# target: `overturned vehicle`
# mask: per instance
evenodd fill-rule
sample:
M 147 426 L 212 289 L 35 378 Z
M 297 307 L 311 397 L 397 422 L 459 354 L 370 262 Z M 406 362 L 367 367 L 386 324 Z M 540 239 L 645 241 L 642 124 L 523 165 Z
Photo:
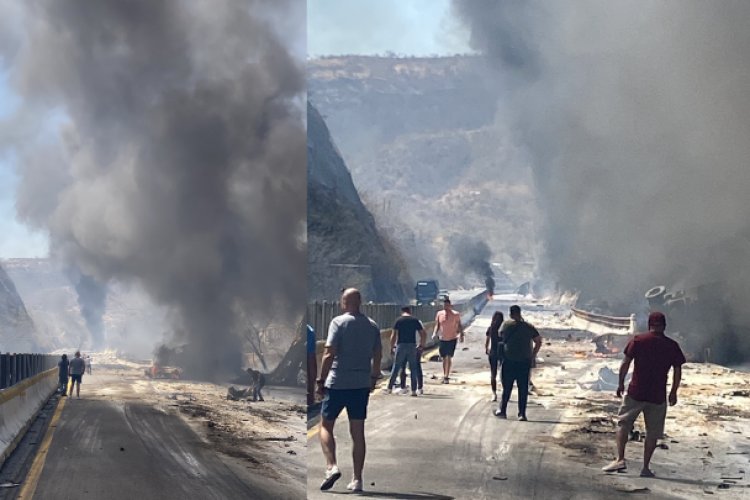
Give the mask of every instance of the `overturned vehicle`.
M 669 289 L 661 284 L 648 290 L 645 295 L 650 311 L 662 311 L 667 317 L 667 333 L 680 342 L 684 352 L 690 361 L 729 364 L 746 362 L 743 353 L 746 349 L 740 349 L 741 343 L 750 340 L 750 324 L 738 318 L 736 312 L 732 307 L 732 295 L 726 284 L 718 282 L 681 289 L 677 288 Z

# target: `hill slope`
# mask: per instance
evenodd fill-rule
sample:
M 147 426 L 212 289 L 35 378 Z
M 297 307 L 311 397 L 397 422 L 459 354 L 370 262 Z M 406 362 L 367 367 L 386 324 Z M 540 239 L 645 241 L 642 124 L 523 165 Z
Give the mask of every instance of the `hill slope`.
M 380 235 L 373 217 L 362 202 L 354 186 L 349 171 L 334 144 L 322 116 L 313 106 L 308 105 L 308 298 L 315 300 L 334 300 L 338 298 L 342 287 L 356 286 L 363 292 L 365 300 L 384 302 L 402 302 L 407 299 L 410 278 L 405 272 L 397 251 Z

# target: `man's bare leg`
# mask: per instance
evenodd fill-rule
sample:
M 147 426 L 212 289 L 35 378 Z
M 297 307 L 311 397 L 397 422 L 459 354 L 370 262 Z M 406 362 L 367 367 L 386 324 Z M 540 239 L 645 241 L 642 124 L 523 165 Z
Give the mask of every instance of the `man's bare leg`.
M 642 472 L 650 471 L 650 462 L 657 445 L 657 437 L 651 437 L 647 431 L 646 438 L 644 444 L 644 459 Z
M 617 450 L 617 460 L 624 460 L 625 456 L 625 450 L 627 442 L 629 437 L 630 431 L 630 427 L 621 424 L 618 428 L 616 436 Z
M 326 460 L 327 466 L 328 469 L 337 464 L 336 459 L 336 445 L 333 431 L 335 423 L 335 420 L 327 420 L 321 417 L 320 432 L 320 440 L 323 453 Z
M 452 357 L 450 356 L 445 356 L 443 360 L 444 378 L 449 380 L 451 368 L 452 362 Z
M 352 453 L 353 459 L 353 479 L 362 481 L 362 475 L 366 452 L 366 446 L 364 430 L 365 420 L 350 420 L 349 424 L 353 447 Z

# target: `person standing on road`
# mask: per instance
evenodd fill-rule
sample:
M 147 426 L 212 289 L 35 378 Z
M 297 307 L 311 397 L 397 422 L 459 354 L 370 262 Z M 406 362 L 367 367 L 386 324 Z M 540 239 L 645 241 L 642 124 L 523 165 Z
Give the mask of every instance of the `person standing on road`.
M 498 365 L 502 363 L 504 353 L 501 351 L 504 347 L 499 334 L 499 330 L 504 320 L 503 312 L 497 311 L 492 315 L 491 323 L 486 332 L 485 349 L 490 365 L 491 381 L 492 397 L 491 402 L 497 402 L 497 385 Z
M 437 312 L 435 320 L 435 325 L 432 337 L 434 339 L 438 337 L 438 332 L 440 332 L 439 354 L 442 359 L 444 377 L 442 383 L 449 384 L 450 373 L 452 366 L 452 357 L 454 356 L 457 340 L 464 343 L 464 333 L 459 313 L 452 309 L 451 303 L 449 297 L 444 297 L 444 309 Z
M 315 404 L 315 380 L 317 376 L 316 342 L 315 331 L 310 324 L 306 325 L 307 335 L 307 403 L 309 407 Z
M 80 351 L 76 351 L 75 356 L 70 362 L 69 366 L 71 381 L 69 395 L 72 396 L 74 385 L 76 388 L 76 394 L 77 398 L 80 398 L 80 385 L 82 382 L 82 377 L 85 371 L 85 361 L 81 357 Z
M 92 360 L 90 355 L 86 355 L 85 357 L 85 361 L 86 371 L 90 376 L 92 373 L 92 369 L 91 364 Z
M 619 371 L 619 381 L 616 393 L 617 397 L 622 397 L 624 390 L 624 382 L 632 361 L 635 361 L 634 372 L 618 414 L 617 449 L 617 457 L 614 461 L 602 468 L 605 472 L 626 471 L 625 448 L 632 427 L 639 414 L 643 412 L 646 429 L 643 465 L 640 477 L 654 477 L 654 473 L 650 470 L 650 462 L 658 440 L 663 436 L 668 403 L 673 407 L 677 402 L 677 393 L 681 380 L 681 366 L 687 361 L 678 343 L 665 335 L 666 319 L 662 312 L 652 312 L 648 319 L 649 332 L 637 335 L 629 342 L 624 351 L 624 358 Z M 669 368 L 673 368 L 673 380 L 668 399 L 666 391 Z
M 408 365 L 410 371 L 411 387 L 411 396 L 417 396 L 419 367 L 418 365 L 417 352 L 422 350 L 426 340 L 426 334 L 422 322 L 411 315 L 411 309 L 408 305 L 401 308 L 402 314 L 395 322 L 390 339 L 392 356 L 394 360 L 388 385 L 384 392 L 390 394 L 400 371 Z M 421 337 L 417 343 L 417 332 Z
M 263 373 L 250 367 L 245 371 L 250 375 L 252 386 L 252 402 L 260 401 L 263 403 L 264 399 L 261 392 L 265 384 L 265 377 Z
M 507 418 L 507 407 L 513 388 L 513 383 L 517 382 L 518 392 L 518 420 L 527 421 L 526 411 L 529 388 L 529 380 L 532 363 L 542 345 L 541 336 L 533 325 L 524 321 L 521 315 L 521 308 L 517 304 L 510 307 L 510 320 L 505 321 L 500 328 L 500 336 L 504 344 L 504 359 L 501 370 L 501 378 L 503 389 L 500 406 L 494 414 L 501 418 Z
M 379 327 L 373 320 L 360 312 L 362 298 L 358 289 L 350 288 L 343 291 L 341 302 L 344 313 L 331 320 L 321 365 L 320 378 L 316 381 L 318 391 L 323 397 L 321 409 L 320 440 L 327 467 L 324 480 L 320 486 L 320 490 L 329 490 L 340 477 L 341 473 L 337 465 L 335 443 L 333 431 L 336 420 L 343 409 L 346 408 L 353 445 L 353 478 L 346 488 L 355 492 L 362 491 L 362 475 L 366 451 L 364 428 L 370 392 L 374 389 L 379 378 L 382 355 L 382 346 Z
M 66 354 L 62 354 L 61 359 L 58 363 L 58 376 L 59 382 L 58 389 L 58 393 L 62 393 L 62 397 L 67 395 L 67 390 L 69 370 L 69 362 L 68 358 Z

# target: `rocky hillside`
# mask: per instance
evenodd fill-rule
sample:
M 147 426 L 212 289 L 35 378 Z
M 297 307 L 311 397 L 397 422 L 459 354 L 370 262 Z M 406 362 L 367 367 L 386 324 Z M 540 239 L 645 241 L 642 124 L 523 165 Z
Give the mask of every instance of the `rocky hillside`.
M 15 285 L 1 265 L 0 268 L 0 353 L 5 352 L 37 352 L 36 331 L 33 323 L 27 311 L 24 303 L 17 291 Z
M 411 280 L 405 272 L 398 253 L 380 234 L 373 217 L 361 201 L 347 168 L 333 141 L 323 118 L 313 106 L 308 105 L 308 296 L 314 300 L 334 300 L 338 298 L 342 287 L 354 286 L 362 290 L 365 300 L 384 302 L 402 302 L 410 296 L 407 291 Z
M 77 348 L 88 349 L 90 336 L 81 313 L 76 292 L 64 270 L 51 259 L 6 259 L 2 264 L 16 288 L 36 326 L 36 347 L 46 351 L 62 348 Z M 103 319 L 107 347 L 121 349 L 135 355 L 148 356 L 167 328 L 164 311 L 154 305 L 146 295 L 135 287 L 122 284 L 113 284 L 108 291 L 106 311 Z
M 531 172 L 521 153 L 511 146 L 511 140 L 497 140 L 509 136 L 495 127 L 496 101 L 503 91 L 491 85 L 482 58 L 471 56 L 436 58 L 396 58 L 349 56 L 324 58 L 307 62 L 309 99 L 325 117 L 360 195 L 382 229 L 402 253 L 413 277 L 436 276 L 449 286 L 477 284 L 476 271 L 456 265 L 456 252 L 464 251 L 466 235 L 471 235 L 469 245 L 482 242 L 491 248 L 491 257 L 517 284 L 531 278 L 536 262 L 534 231 L 538 220 Z

